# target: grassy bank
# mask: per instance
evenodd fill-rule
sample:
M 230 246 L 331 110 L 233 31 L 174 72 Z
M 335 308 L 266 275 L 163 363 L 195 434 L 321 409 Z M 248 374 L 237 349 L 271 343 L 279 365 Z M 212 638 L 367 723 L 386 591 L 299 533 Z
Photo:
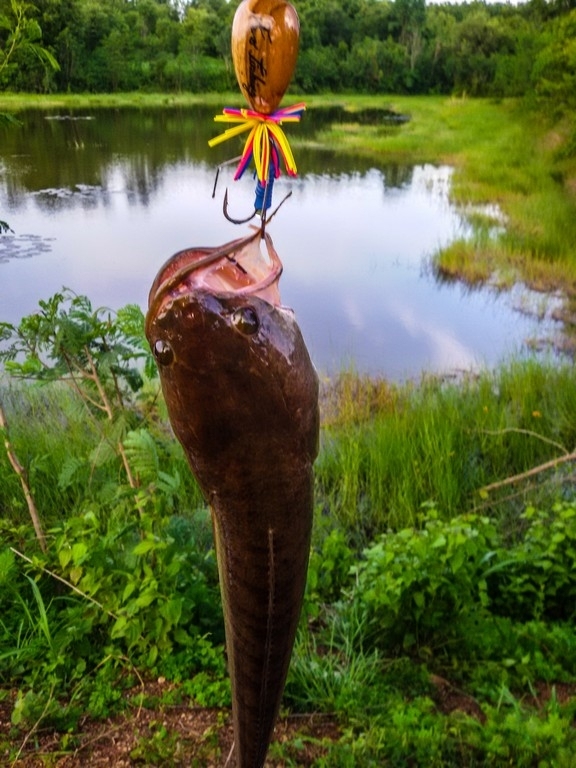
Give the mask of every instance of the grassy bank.
M 328 385 L 322 398 L 323 422 L 320 453 L 316 463 L 317 505 L 326 513 L 318 518 L 320 537 L 334 525 L 342 529 L 350 541 L 360 545 L 379 532 L 421 525 L 430 504 L 439 509 L 444 520 L 469 510 L 489 514 L 504 522 L 512 520 L 526 503 L 550 503 L 560 494 L 566 499 L 572 480 L 569 468 L 576 441 L 576 375 L 572 368 L 523 361 L 452 383 L 434 377 L 400 385 L 344 374 Z M 132 504 L 129 487 L 119 471 L 119 458 L 109 444 L 116 433 L 128 434 L 128 458 L 134 461 L 140 484 L 154 490 L 159 482 L 164 489 L 156 501 L 187 513 L 204 506 L 179 445 L 165 432 L 163 408 L 156 417 L 156 387 L 148 388 L 145 396 L 153 410 L 142 422 L 142 414 L 130 413 L 119 416 L 119 423 L 107 424 L 87 417 L 85 408 L 67 387 L 15 387 L 5 382 L 0 391 L 0 400 L 9 422 L 12 445 L 26 468 L 32 495 L 37 499 L 47 526 L 60 523 L 81 510 L 102 503 L 124 506 Z M 0 455 L 0 508 L 13 525 L 25 525 L 29 519 L 21 486 L 4 453 Z M 173 480 L 156 476 L 165 463 Z M 544 471 L 532 474 L 528 471 L 541 465 Z M 141 434 L 141 428 L 151 432 L 150 439 Z M 518 482 L 508 483 L 506 479 L 518 477 Z
M 0 93 L 0 111 L 13 112 L 17 113 L 25 109 L 50 109 L 61 108 L 74 110 L 95 107 L 109 108 L 124 107 L 134 107 L 151 109 L 170 106 L 189 106 L 197 104 L 213 104 L 218 105 L 238 102 L 241 97 L 237 94 L 223 94 L 219 93 L 195 94 L 190 93 L 172 94 L 135 92 L 108 94 L 104 93 L 32 95 L 28 94 L 8 93 Z
M 437 506 L 446 520 L 465 510 L 481 511 L 511 521 L 524 503 L 553 500 L 571 476 L 565 472 L 565 456 L 570 456 L 576 444 L 576 380 L 572 368 L 559 368 L 524 362 L 501 367 L 495 374 L 487 373 L 455 383 L 426 378 L 419 384 L 398 387 L 345 375 L 336 384 L 339 395 L 339 414 L 328 417 L 324 424 L 322 448 L 316 467 L 319 491 L 337 524 L 356 535 L 419 525 L 426 514 L 427 504 Z M 521 475 L 533 467 L 560 460 L 544 472 L 528 476 L 515 483 L 499 485 L 505 479 Z
M 534 364 L 511 364 L 458 384 L 429 379 L 420 386 L 396 386 L 344 375 L 323 396 L 322 442 L 317 466 L 316 521 L 304 613 L 284 701 L 294 720 L 310 711 L 334 724 L 327 740 L 298 731 L 272 748 L 274 759 L 288 765 L 343 768 L 406 764 L 423 766 L 574 764 L 576 745 L 573 729 L 576 652 L 574 637 L 576 509 L 569 455 L 576 441 L 576 372 Z M 4 380 L 0 395 L 8 423 L 11 448 L 22 462 L 47 535 L 46 552 L 38 548 L 20 483 L 3 450 L 0 461 L 0 753 L 13 761 L 20 749 L 32 761 L 79 753 L 86 765 L 95 742 L 86 723 L 126 722 L 122 728 L 139 733 L 131 753 L 168 766 L 207 760 L 218 763 L 226 754 L 219 741 L 230 700 L 222 647 L 223 629 L 209 519 L 170 432 L 152 381 L 112 424 L 87 414 L 85 403 L 61 384 L 27 387 Z M 205 706 L 224 708 L 209 738 L 188 739 L 175 712 L 198 712 Z M 137 489 L 128 483 L 122 457 L 108 442 L 121 436 Z M 152 720 L 152 731 L 136 728 L 143 711 Z

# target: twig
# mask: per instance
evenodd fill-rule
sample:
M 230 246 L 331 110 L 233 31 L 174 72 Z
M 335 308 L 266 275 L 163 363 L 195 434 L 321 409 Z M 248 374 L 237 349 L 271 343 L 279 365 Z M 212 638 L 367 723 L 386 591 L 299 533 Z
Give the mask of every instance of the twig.
M 54 684 L 51 689 L 47 700 L 42 712 L 37 720 L 25 736 L 21 745 L 12 763 L 12 768 L 16 765 L 27 743 L 31 737 L 36 731 L 47 712 L 49 707 L 53 700 Z
M 235 746 L 235 742 L 233 741 L 232 745 L 225 763 L 224 768 L 228 768 L 230 764 L 234 754 Z
M 35 567 L 59 581 L 68 587 L 73 591 L 82 597 L 93 603 L 113 619 L 117 620 L 118 616 L 106 608 L 99 602 L 67 580 L 60 576 L 54 572 L 35 562 L 25 555 L 14 548 L 10 546 L 10 550 L 16 555 Z
M 499 435 L 507 433 L 515 433 L 522 434 L 537 438 L 543 442 L 559 449 L 565 454 L 569 453 L 563 445 L 544 436 L 537 432 L 530 430 L 521 428 L 510 427 L 499 430 L 482 430 L 483 434 L 495 435 Z
M 0 428 L 3 432 L 5 449 L 10 463 L 15 472 L 19 478 L 27 504 L 29 512 L 40 547 L 43 552 L 47 552 L 46 541 L 39 515 L 29 486 L 27 481 L 25 469 L 20 463 L 14 451 L 8 436 L 8 427 L 5 415 L 2 407 L 0 404 Z
M 90 368 L 92 373 L 88 375 L 94 382 L 109 420 L 113 420 L 114 416 L 113 409 L 100 379 L 96 365 L 88 347 L 86 345 L 84 349 L 88 362 Z
M 481 488 L 480 492 L 486 493 L 499 488 L 516 483 L 550 469 L 552 469 L 561 464 L 572 461 L 576 461 L 576 450 L 563 456 L 548 461 L 521 473 L 508 477 L 503 480 L 492 483 Z
M 481 503 L 475 503 L 473 508 L 475 513 L 480 512 L 483 510 L 493 507 L 495 503 L 502 504 L 507 503 L 524 496 L 534 487 L 534 484 L 528 484 L 522 488 L 518 489 L 498 497 L 497 501 L 486 493 L 486 499 Z

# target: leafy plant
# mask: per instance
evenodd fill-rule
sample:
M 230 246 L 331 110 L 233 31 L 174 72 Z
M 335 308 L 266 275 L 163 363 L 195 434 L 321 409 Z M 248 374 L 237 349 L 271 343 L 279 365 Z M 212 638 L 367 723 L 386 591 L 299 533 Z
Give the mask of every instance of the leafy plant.
M 433 508 L 428 508 L 422 530 L 406 529 L 379 537 L 364 553 L 364 559 L 355 567 L 356 585 L 350 593 L 351 602 L 365 612 L 367 641 L 389 653 L 409 650 L 423 652 L 430 643 L 435 648 L 461 640 L 463 629 L 473 615 L 481 614 L 488 604 L 486 579 L 484 573 L 496 542 L 496 529 L 489 519 L 469 515 L 459 516 L 446 523 L 438 519 Z
M 88 298 L 66 289 L 47 300 L 39 302 L 40 311 L 23 318 L 18 326 L 5 322 L 0 323 L 0 339 L 9 343 L 0 352 L 0 361 L 4 361 L 6 371 L 13 377 L 48 382 L 64 382 L 74 390 L 84 403 L 87 414 L 99 425 L 101 441 L 91 455 L 91 461 L 98 467 L 117 455 L 121 458 L 130 487 L 136 488 L 138 483 L 125 451 L 122 441 L 135 415 L 126 409 L 133 393 L 142 388 L 143 380 L 137 362 L 143 361 L 145 370 L 150 374 L 155 370 L 143 340 L 143 317 L 140 309 L 133 306 L 126 308 L 115 316 L 109 309 L 93 309 Z M 65 470 L 70 474 L 69 465 Z
M 576 559 L 576 503 L 560 502 L 545 510 L 529 507 L 520 515 L 521 539 L 507 557 L 503 557 L 489 581 L 493 583 L 493 605 L 495 610 L 521 620 L 538 619 L 545 617 L 555 620 L 568 621 L 573 620 L 576 610 L 576 575 L 571 565 Z
M 178 734 L 169 730 L 163 723 L 153 721 L 150 725 L 150 736 L 140 738 L 136 747 L 131 750 L 130 757 L 136 764 L 155 765 L 165 766 L 169 768 L 178 764 L 178 754 L 180 750 Z
M 320 546 L 313 546 L 310 556 L 303 616 L 303 621 L 318 618 L 323 604 L 329 604 L 335 602 L 341 595 L 343 589 L 350 584 L 350 572 L 355 558 L 355 554 L 348 544 L 345 533 L 337 529 L 333 529 L 323 540 Z

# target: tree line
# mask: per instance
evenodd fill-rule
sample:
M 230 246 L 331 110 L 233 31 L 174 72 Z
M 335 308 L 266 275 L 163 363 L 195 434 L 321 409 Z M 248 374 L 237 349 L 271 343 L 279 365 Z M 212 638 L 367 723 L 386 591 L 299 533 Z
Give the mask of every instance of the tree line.
M 300 54 L 292 86 L 302 93 L 349 91 L 365 93 L 464 93 L 477 96 L 521 96 L 529 94 L 554 98 L 560 103 L 574 103 L 576 96 L 576 0 L 532 0 L 520 5 L 480 2 L 426 5 L 426 0 L 293 0 L 301 20 Z M 230 29 L 238 2 L 232 0 L 77 0 L 0 0 L 0 89 L 30 92 L 111 92 L 136 90 L 185 91 L 197 92 L 235 90 L 236 84 L 230 54 Z

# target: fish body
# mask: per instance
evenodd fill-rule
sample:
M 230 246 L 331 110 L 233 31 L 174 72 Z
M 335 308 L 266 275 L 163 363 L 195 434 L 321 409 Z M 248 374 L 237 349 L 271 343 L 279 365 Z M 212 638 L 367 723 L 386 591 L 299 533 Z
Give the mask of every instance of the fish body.
M 313 501 L 313 464 L 318 448 L 318 379 L 292 312 L 278 305 L 277 282 L 281 269 L 268 234 L 265 241 L 272 261 L 263 265 L 255 253 L 261 242 L 259 233 L 217 249 L 190 249 L 177 254 L 161 269 L 151 291 L 146 333 L 157 360 L 171 423 L 212 512 L 225 623 L 227 652 L 232 691 L 236 765 L 240 768 L 262 768 L 280 705 L 302 604 L 309 554 Z

